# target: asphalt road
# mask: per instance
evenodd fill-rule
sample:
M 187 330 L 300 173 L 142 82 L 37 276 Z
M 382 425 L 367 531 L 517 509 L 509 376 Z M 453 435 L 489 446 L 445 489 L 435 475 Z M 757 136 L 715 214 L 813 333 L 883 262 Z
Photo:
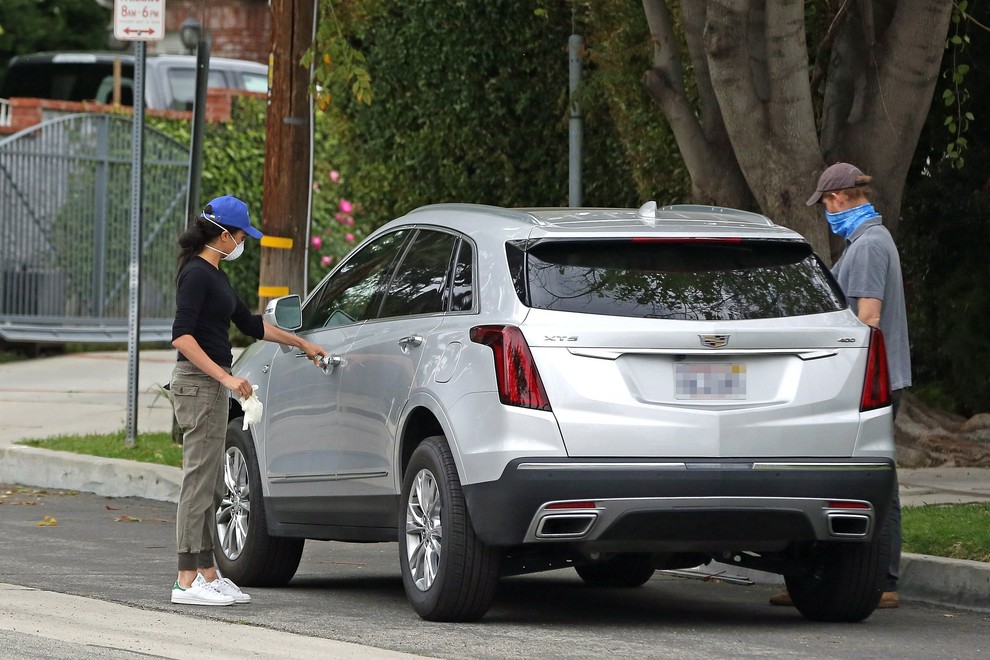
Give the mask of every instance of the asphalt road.
M 396 556 L 397 544 L 352 544 L 308 542 L 298 574 L 287 588 L 248 590 L 254 598 L 252 605 L 190 610 L 169 604 L 169 590 L 175 574 L 174 504 L 131 498 L 112 499 L 96 495 L 0 486 L 0 582 L 111 601 L 146 611 L 173 612 L 367 645 L 380 649 L 444 658 L 586 658 L 619 657 L 736 658 L 757 656 L 835 658 L 864 657 L 928 658 L 985 658 L 990 656 L 990 614 L 906 603 L 898 610 L 879 611 L 862 624 L 821 624 L 805 621 L 795 610 L 767 605 L 772 588 L 683 579 L 659 573 L 642 588 L 625 590 L 587 588 L 571 569 L 503 580 L 497 600 L 485 619 L 476 624 L 436 624 L 420 620 L 405 601 Z M 15 642 L 26 643 L 27 656 L 56 657 L 72 651 L 71 647 L 59 647 L 49 656 L 37 640 L 15 639 L 0 630 L 0 650 Z

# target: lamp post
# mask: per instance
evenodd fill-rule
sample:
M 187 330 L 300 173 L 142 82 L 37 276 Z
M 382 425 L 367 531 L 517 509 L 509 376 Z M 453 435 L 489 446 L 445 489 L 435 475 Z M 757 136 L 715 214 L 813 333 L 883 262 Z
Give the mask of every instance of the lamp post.
M 200 38 L 202 30 L 201 25 L 194 17 L 189 17 L 183 21 L 180 27 L 180 39 L 188 54 L 192 54 L 196 51 Z
M 194 18 L 188 17 L 180 26 L 180 37 L 183 44 L 191 53 L 196 52 L 196 71 L 195 94 L 190 152 L 190 164 L 187 203 L 187 223 L 198 215 L 200 179 L 202 167 L 202 147 L 206 100 L 209 75 L 209 62 L 211 50 L 211 42 L 209 31 L 204 29 Z

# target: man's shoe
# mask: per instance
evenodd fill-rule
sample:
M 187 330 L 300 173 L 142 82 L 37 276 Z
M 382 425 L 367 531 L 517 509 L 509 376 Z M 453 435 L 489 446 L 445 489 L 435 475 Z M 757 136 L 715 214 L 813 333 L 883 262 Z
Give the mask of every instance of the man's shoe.
M 883 593 L 876 609 L 893 609 L 899 607 L 899 597 L 897 591 L 888 591 Z
M 235 603 L 235 598 L 222 593 L 205 580 L 199 573 L 190 588 L 181 588 L 177 579 L 173 586 L 171 596 L 171 603 L 178 604 L 213 606 L 227 606 Z
M 227 578 L 223 577 L 221 573 L 217 570 L 217 578 L 209 584 L 221 593 L 234 599 L 237 604 L 246 604 L 251 602 L 251 596 L 243 592 L 234 582 Z
M 794 606 L 788 590 L 780 593 L 776 594 L 769 599 L 770 604 L 776 606 Z

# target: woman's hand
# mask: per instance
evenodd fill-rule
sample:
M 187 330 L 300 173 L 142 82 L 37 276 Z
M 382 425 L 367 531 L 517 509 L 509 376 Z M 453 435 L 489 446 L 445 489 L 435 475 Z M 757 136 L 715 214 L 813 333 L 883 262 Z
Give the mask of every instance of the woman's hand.
M 328 356 L 327 352 L 319 346 L 305 340 L 301 340 L 303 344 L 299 347 L 314 364 L 319 367 L 322 367 L 321 358 Z
M 250 382 L 246 379 L 228 374 L 220 381 L 222 385 L 231 391 L 235 396 L 246 399 L 252 395 L 254 391 Z

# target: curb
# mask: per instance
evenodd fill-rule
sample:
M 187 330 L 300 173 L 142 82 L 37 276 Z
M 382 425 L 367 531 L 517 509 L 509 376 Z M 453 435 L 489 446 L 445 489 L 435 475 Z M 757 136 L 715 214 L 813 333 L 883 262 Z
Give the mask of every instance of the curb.
M 177 502 L 183 473 L 180 468 L 120 459 L 104 458 L 26 446 L 12 446 L 0 449 L 0 482 L 38 487 L 85 491 L 108 497 L 139 497 L 162 501 Z

